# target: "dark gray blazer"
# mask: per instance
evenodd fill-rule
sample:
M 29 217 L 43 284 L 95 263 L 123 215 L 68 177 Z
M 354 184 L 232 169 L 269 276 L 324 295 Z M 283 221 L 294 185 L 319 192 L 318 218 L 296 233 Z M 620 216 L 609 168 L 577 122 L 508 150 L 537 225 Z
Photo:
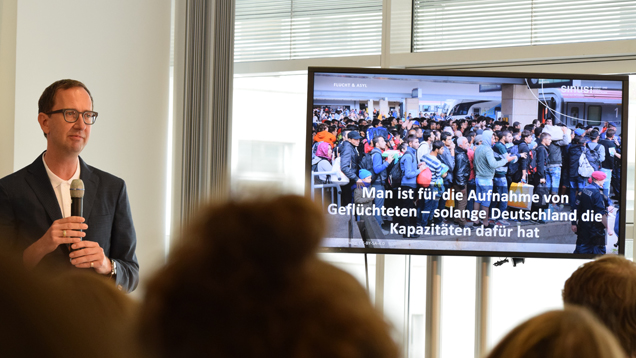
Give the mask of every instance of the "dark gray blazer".
M 80 158 L 81 177 L 85 186 L 85 193 L 83 205 L 83 212 L 88 228 L 84 239 L 97 242 L 104 250 L 106 256 L 117 261 L 116 285 L 127 293 L 137 288 L 139 277 L 139 267 L 135 252 L 136 248 L 136 238 L 125 183 L 122 179 L 88 165 Z M 63 217 L 54 191 L 40 154 L 32 164 L 12 174 L 0 179 L 0 240 L 10 247 L 22 251 L 42 237 L 54 221 Z M 45 256 L 38 266 L 45 266 L 47 270 L 54 269 L 74 269 L 69 260 L 69 251 L 66 245 L 60 245 L 56 250 Z

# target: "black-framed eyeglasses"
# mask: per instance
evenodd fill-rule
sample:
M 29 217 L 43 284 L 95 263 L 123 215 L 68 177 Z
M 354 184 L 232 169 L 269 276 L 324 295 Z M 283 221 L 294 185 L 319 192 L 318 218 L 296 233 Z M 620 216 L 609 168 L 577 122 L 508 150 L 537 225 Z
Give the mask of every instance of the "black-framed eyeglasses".
M 45 114 L 49 115 L 57 113 L 62 113 L 65 121 L 69 123 L 75 123 L 79 119 L 79 115 L 81 114 L 84 122 L 86 125 L 90 125 L 94 124 L 97 118 L 98 114 L 97 112 L 91 111 L 80 112 L 75 109 L 62 109 L 46 113 Z

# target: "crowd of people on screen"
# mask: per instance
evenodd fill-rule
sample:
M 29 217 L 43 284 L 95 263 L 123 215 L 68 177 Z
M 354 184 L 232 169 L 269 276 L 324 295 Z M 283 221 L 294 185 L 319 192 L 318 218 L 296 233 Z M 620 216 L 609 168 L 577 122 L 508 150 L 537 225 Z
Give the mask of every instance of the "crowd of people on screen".
M 602 127 L 584 126 L 581 122 L 571 129 L 554 117 L 522 125 L 480 116 L 458 119 L 439 114 L 421 114 L 417 117 L 398 118 L 394 110 L 391 116 L 347 109 L 331 110 L 325 108 L 314 110 L 314 128 L 312 152 L 312 171 L 319 173 L 314 179 L 317 184 L 337 182 L 341 191 L 341 205 L 355 204 L 353 193 L 356 188 L 365 186 L 375 188 L 374 193 L 386 190 L 417 190 L 422 186 L 426 193 L 413 200 L 406 198 L 390 204 L 405 208 L 418 208 L 418 217 L 399 217 L 401 225 L 422 227 L 441 224 L 490 228 L 511 225 L 501 214 L 491 220 L 495 208 L 497 213 L 511 211 L 504 193 L 509 194 L 513 183 L 515 188 L 531 187 L 541 200 L 526 203 L 528 212 L 544 211 L 545 215 L 509 217 L 541 224 L 550 220 L 552 213 L 577 211 L 576 220 L 572 220 L 572 230 L 579 236 L 575 253 L 605 253 L 605 230 L 613 236 L 615 229 L 608 224 L 607 215 L 617 215 L 617 209 L 610 198 L 620 196 L 621 141 L 616 123 L 608 122 Z M 434 215 L 434 209 L 443 209 L 448 205 L 462 212 L 481 212 L 477 219 L 467 214 L 449 221 Z M 592 210 L 604 216 L 601 221 L 591 222 L 580 219 L 585 210 Z M 376 212 L 375 217 L 386 235 L 391 219 Z M 390 195 L 376 195 L 373 204 L 378 208 L 385 206 Z M 462 200 L 443 200 L 443 192 L 461 192 Z M 341 171 L 339 178 L 325 173 Z M 372 175 L 360 176 L 361 168 Z M 419 235 L 408 233 L 403 237 L 411 238 Z

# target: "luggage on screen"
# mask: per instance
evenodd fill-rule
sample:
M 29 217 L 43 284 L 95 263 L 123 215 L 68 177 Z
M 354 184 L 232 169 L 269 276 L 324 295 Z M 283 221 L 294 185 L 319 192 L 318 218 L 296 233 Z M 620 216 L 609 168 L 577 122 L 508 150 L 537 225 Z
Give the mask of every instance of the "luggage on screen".
M 594 171 L 594 168 L 592 167 L 585 154 L 585 152 L 583 152 L 580 157 L 579 160 L 579 164 L 578 173 L 581 177 L 588 178 L 591 176 Z
M 513 182 L 510 187 L 509 194 L 508 207 L 511 207 L 526 210 L 531 210 L 532 203 L 531 199 L 534 191 L 534 186 L 529 184 L 521 183 L 517 183 Z M 517 201 L 513 201 L 513 197 L 512 194 L 516 194 L 514 198 Z M 523 197 L 518 197 L 523 194 L 526 195 Z M 526 200 L 520 200 L 522 199 L 528 199 Z
M 430 184 L 432 178 L 432 174 L 431 170 L 427 167 L 427 168 L 420 172 L 418 175 L 416 180 L 418 185 L 424 187 L 428 187 Z
M 340 158 L 341 157 L 336 157 L 338 158 L 334 159 L 332 168 L 337 175 L 331 177 L 331 182 L 334 183 L 341 185 L 341 186 L 349 183 L 349 178 L 341 171 Z

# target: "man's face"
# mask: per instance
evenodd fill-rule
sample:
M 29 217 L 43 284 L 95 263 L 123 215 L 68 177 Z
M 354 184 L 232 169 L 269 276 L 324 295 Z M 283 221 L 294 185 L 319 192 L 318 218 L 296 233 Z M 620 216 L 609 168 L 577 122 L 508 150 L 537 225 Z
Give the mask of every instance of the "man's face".
M 546 119 L 545 121 L 545 125 L 550 125 L 551 127 L 552 123 L 552 120 L 550 119 Z
M 385 142 L 384 137 L 379 137 L 378 141 L 376 145 L 376 147 L 382 150 L 385 150 L 386 148 L 386 140 Z
M 526 144 L 527 144 L 531 143 L 532 139 L 532 136 L 526 136 L 524 140 Z
M 447 136 L 444 142 L 445 146 L 450 147 L 452 143 L 452 137 L 448 136 L 448 138 Z
M 546 147 L 550 145 L 551 143 L 551 138 L 552 137 L 548 136 L 544 138 L 543 143 Z
M 513 138 L 511 134 L 509 132 L 505 137 L 505 143 L 511 143 L 513 140 Z
M 351 143 L 355 146 L 357 147 L 358 145 L 359 147 L 360 139 L 349 139 L 350 143 Z
M 42 129 L 47 135 L 47 149 L 65 154 L 72 154 L 79 155 L 86 145 L 89 138 L 92 126 L 85 124 L 81 113 L 87 111 L 92 111 L 92 103 L 89 94 L 81 87 L 75 87 L 68 89 L 61 89 L 56 92 L 55 99 L 55 103 L 51 111 L 63 109 L 74 109 L 80 112 L 78 120 L 74 123 L 69 123 L 65 121 L 63 113 L 55 113 L 50 115 L 40 114 L 38 118 Z
M 414 149 L 417 150 L 419 148 L 420 144 L 418 140 L 415 140 L 411 142 L 410 141 L 409 146 L 410 146 Z

